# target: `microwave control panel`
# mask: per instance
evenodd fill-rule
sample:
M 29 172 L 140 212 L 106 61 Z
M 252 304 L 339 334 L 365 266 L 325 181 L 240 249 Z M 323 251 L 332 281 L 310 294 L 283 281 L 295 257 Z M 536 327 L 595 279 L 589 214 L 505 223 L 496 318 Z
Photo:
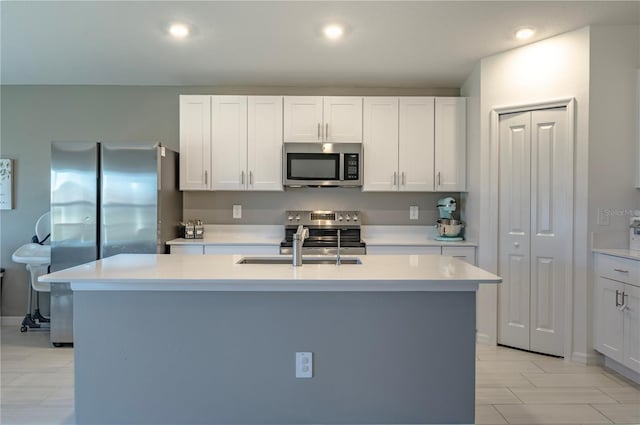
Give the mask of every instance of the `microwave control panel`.
M 344 180 L 359 180 L 359 154 L 344 154 Z

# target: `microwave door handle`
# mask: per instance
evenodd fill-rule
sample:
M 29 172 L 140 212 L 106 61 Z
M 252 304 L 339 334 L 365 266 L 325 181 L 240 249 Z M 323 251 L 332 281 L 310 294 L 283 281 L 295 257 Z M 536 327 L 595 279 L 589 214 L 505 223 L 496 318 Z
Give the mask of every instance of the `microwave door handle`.
M 344 181 L 344 163 L 345 165 L 344 158 L 344 153 L 340 153 L 339 160 L 339 181 Z

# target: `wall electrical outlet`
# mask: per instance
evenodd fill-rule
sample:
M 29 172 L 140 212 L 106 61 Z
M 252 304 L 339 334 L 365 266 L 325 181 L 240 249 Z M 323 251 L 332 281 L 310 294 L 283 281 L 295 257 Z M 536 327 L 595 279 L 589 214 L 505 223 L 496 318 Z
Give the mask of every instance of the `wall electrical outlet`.
M 236 219 L 241 219 L 242 217 L 242 206 L 240 205 L 233 205 L 233 218 Z
M 296 352 L 296 378 L 312 378 L 313 374 L 313 352 Z
M 410 220 L 418 220 L 419 218 L 419 207 L 417 206 L 410 206 Z

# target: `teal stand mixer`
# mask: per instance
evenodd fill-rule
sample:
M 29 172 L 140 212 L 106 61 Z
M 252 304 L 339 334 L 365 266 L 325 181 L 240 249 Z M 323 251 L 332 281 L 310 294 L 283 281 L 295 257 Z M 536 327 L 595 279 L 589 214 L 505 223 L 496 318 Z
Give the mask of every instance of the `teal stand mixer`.
M 446 197 L 438 200 L 437 206 L 439 214 L 439 218 L 436 224 L 436 229 L 439 235 L 435 240 L 448 242 L 459 241 L 463 241 L 462 232 L 464 226 L 459 219 L 455 219 L 454 214 L 457 208 L 457 203 L 454 197 Z

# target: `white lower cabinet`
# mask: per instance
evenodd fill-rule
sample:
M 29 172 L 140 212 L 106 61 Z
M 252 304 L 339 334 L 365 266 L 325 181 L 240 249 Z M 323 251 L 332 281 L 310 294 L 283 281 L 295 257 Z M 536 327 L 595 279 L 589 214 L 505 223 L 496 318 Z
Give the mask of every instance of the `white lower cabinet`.
M 170 245 L 170 254 L 194 255 L 204 255 L 204 245 Z
M 629 283 L 616 279 L 621 270 L 626 270 L 628 276 L 640 268 L 640 262 L 601 254 L 597 254 L 596 261 L 596 277 L 594 303 L 595 307 L 594 328 L 594 349 L 613 360 L 635 372 L 640 373 L 640 282 Z
M 223 255 L 279 255 L 279 245 L 204 245 L 204 254 Z
M 466 262 L 475 266 L 475 247 L 471 246 L 428 246 L 406 245 L 369 245 L 367 248 L 367 255 L 440 255 L 451 256 Z

